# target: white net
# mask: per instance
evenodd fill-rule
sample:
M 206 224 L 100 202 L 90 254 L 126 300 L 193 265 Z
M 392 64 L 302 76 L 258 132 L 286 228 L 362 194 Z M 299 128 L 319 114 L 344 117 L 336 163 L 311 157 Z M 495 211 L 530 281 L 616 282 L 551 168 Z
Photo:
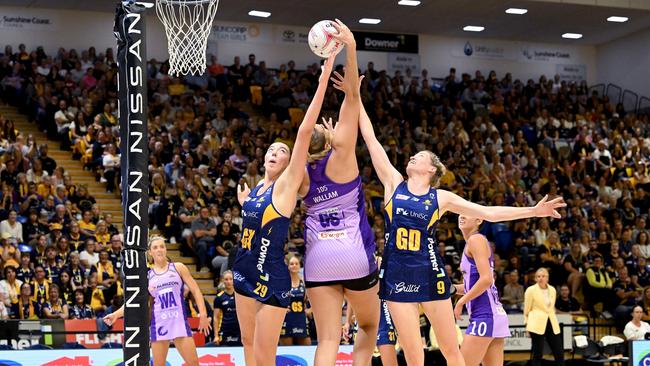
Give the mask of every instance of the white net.
M 169 60 L 170 67 L 169 75 L 203 74 L 206 69 L 206 53 L 207 41 L 218 6 L 219 0 L 156 0 L 156 11 L 159 18 L 164 25 L 168 42 Z

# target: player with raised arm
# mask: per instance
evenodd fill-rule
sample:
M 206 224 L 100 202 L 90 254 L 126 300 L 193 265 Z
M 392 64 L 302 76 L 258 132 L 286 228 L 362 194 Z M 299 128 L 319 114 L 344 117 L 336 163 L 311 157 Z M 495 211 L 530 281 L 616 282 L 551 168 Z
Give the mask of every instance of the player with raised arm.
M 187 318 L 187 309 L 184 305 L 184 286 L 188 286 L 190 291 L 196 300 L 199 311 L 199 331 L 207 335 L 211 327 L 202 293 L 187 267 L 183 263 L 169 261 L 164 237 L 156 236 L 149 239 L 149 254 L 154 262 L 148 272 L 150 301 L 151 303 L 150 338 L 154 366 L 165 366 L 171 340 L 185 362 L 189 366 L 199 366 L 198 357 L 195 344 Z M 105 316 L 103 320 L 109 326 L 124 315 L 124 305 L 114 312 Z
M 290 218 L 296 205 L 296 197 L 305 173 L 309 144 L 322 104 L 336 54 L 332 56 L 324 62 L 317 90 L 298 130 L 293 152 L 283 142 L 274 142 L 267 150 L 264 163 L 265 171 L 263 180 L 251 190 L 246 184 L 238 186 L 238 199 L 242 209 L 243 220 L 241 245 L 238 249 L 233 269 L 235 287 L 237 312 L 245 355 L 246 365 L 251 366 L 275 365 L 275 356 L 284 318 L 290 301 L 291 278 L 284 260 L 284 246 L 288 235 Z
M 384 188 L 386 242 L 380 274 L 380 298 L 388 302 L 390 312 L 399 335 L 399 342 L 405 353 L 406 360 L 409 365 L 424 365 L 424 353 L 420 335 L 418 305 L 421 304 L 439 342 L 441 351 L 450 365 L 461 366 L 466 364 L 458 347 L 451 299 L 451 282 L 445 271 L 435 240 L 435 231 L 438 221 L 447 211 L 495 222 L 533 217 L 560 216 L 556 209 L 566 206 L 561 197 L 550 200 L 546 196 L 534 207 L 513 207 L 499 206 L 487 207 L 470 202 L 451 192 L 435 188 L 437 182 L 446 170 L 436 155 L 429 151 L 421 151 L 410 157 L 406 169 L 408 180 L 391 164 L 386 152 L 375 136 L 370 119 L 362 106 L 360 114 L 360 129 L 370 153 L 373 165 Z M 349 87 L 338 75 L 334 87 L 341 89 Z
M 364 194 L 362 188 L 355 151 L 358 133 L 360 94 L 357 86 L 358 76 L 356 45 L 352 32 L 339 19 L 333 25 L 338 32 L 337 39 L 346 45 L 346 64 L 344 81 L 351 86 L 344 89 L 345 97 L 340 110 L 338 123 L 333 131 L 325 125 L 317 125 L 309 147 L 310 161 L 299 192 L 307 208 L 305 227 L 305 245 L 306 249 L 304 265 L 305 282 L 316 326 L 318 343 L 314 362 L 316 366 L 335 364 L 341 336 L 340 311 L 345 296 L 355 311 L 359 327 L 356 341 L 354 345 L 353 361 L 356 365 L 370 362 L 375 347 L 380 307 L 377 292 L 377 267 L 374 255 L 376 244 L 365 210 Z

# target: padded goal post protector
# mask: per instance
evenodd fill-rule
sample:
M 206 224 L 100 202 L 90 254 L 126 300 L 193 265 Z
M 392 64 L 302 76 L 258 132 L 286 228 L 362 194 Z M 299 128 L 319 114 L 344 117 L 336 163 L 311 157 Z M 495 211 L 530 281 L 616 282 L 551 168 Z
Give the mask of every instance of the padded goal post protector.
M 149 332 L 150 318 L 146 255 L 148 236 L 148 164 L 147 105 L 145 7 L 132 1 L 117 3 L 114 30 L 118 45 L 117 53 L 120 139 L 122 199 L 122 208 L 124 216 L 124 244 L 122 252 L 123 285 L 125 305 L 124 322 L 124 366 L 148 366 L 150 361 L 150 351 Z

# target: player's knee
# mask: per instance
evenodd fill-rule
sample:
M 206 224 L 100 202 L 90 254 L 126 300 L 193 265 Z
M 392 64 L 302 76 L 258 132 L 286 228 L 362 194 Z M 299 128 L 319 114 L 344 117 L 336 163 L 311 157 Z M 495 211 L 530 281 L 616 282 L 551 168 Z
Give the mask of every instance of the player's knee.
M 462 357 L 462 355 L 458 346 L 455 342 L 441 342 L 439 346 L 441 351 L 446 358 L 452 357 L 456 358 L 457 357 Z
M 359 329 L 364 331 L 366 333 L 372 334 L 376 334 L 378 330 L 378 322 L 373 322 L 372 320 L 368 320 L 364 322 L 359 322 L 358 325 Z
M 241 337 L 241 341 L 243 346 L 250 346 L 252 347 L 254 342 L 254 338 L 252 334 L 242 334 Z

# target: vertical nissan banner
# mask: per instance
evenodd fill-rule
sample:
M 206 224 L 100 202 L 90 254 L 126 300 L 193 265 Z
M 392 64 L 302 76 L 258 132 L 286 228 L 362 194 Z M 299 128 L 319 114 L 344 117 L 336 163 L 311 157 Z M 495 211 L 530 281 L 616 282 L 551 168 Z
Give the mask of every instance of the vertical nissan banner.
M 146 256 L 148 236 L 148 163 L 147 110 L 145 28 L 144 7 L 133 3 L 119 2 L 117 6 L 114 31 L 118 43 L 117 60 L 119 69 L 118 80 L 121 167 L 122 200 L 124 223 L 124 246 L 122 252 L 123 284 L 125 305 L 124 322 L 124 339 L 123 350 L 125 366 L 148 366 L 150 361 L 149 328 L 148 287 Z

